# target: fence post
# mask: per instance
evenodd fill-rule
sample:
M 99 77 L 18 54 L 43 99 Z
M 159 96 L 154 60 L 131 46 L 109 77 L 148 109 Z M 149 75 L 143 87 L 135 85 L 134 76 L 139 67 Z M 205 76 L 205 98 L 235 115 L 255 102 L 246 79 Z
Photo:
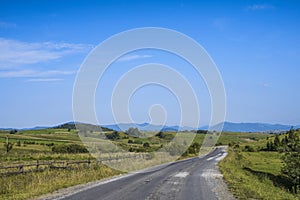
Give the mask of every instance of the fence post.
M 89 156 L 88 161 L 88 168 L 90 168 L 91 161 Z
M 39 168 L 39 161 L 37 159 L 36 168 L 37 172 Z
M 23 175 L 24 171 L 24 167 L 25 166 L 21 165 L 19 167 L 20 174 L 21 172 Z

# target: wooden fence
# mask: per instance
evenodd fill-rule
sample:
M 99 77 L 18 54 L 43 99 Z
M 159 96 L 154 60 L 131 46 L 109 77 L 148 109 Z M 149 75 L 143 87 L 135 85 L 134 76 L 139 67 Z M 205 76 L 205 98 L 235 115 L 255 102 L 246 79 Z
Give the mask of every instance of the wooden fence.
M 56 169 L 73 169 L 75 164 L 76 165 L 79 166 L 83 164 L 87 164 L 85 165 L 89 168 L 92 162 L 90 159 L 89 160 L 75 161 L 54 161 L 44 162 L 36 161 L 35 163 L 27 164 L 21 164 L 9 166 L 0 166 L 0 174 L 3 175 L 23 174 L 29 172 L 34 172 L 43 171 L 47 169 L 51 169 L 49 170 Z
M 71 170 L 76 168 L 77 167 L 84 166 L 88 168 L 90 168 L 90 167 L 92 163 L 97 164 L 99 164 L 103 162 L 118 161 L 124 159 L 140 159 L 138 158 L 147 159 L 151 159 L 149 155 L 147 154 L 141 154 L 137 155 L 128 155 L 116 157 L 111 157 L 103 158 L 99 160 L 95 160 L 87 159 L 89 160 L 69 161 L 38 161 L 38 160 L 33 163 L 27 164 L 19 164 L 8 166 L 0 166 L 0 175 L 7 175 L 22 174 L 30 172 L 34 172 L 43 171 L 47 169 L 66 169 Z

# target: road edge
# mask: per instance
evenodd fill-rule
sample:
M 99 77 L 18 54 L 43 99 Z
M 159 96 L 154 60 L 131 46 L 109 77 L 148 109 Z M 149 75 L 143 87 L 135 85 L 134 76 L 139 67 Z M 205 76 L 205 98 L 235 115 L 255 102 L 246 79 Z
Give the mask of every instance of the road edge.
M 109 177 L 95 181 L 93 181 L 86 183 L 81 184 L 72 186 L 65 188 L 60 189 L 47 194 L 43 194 L 43 195 L 36 197 L 30 199 L 33 200 L 59 200 L 83 191 L 99 186 L 104 184 L 122 179 L 128 177 L 132 176 L 139 173 L 145 173 L 158 170 L 171 164 L 177 163 L 197 158 L 202 158 L 204 157 L 215 150 L 216 150 L 217 147 L 213 147 L 212 150 L 207 153 L 194 157 L 186 158 L 181 160 L 173 161 L 175 162 L 170 162 L 155 166 L 140 170 L 132 172 Z

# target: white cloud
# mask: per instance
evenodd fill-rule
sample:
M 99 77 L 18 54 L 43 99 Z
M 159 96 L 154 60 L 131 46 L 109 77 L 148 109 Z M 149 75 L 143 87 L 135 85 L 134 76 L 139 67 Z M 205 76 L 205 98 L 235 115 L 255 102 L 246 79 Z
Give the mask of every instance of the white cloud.
M 150 55 L 140 55 L 134 54 L 136 55 L 130 55 L 124 56 L 118 59 L 117 61 L 122 62 L 130 61 L 140 59 L 153 57 Z
M 67 71 L 53 70 L 49 70 L 51 71 L 46 71 L 38 73 L 35 75 L 42 76 L 57 75 L 71 75 L 77 73 L 77 71 Z
M 39 71 L 28 69 L 24 70 L 16 70 L 4 71 L 0 71 L 0 77 L 3 78 L 15 78 L 32 77 L 44 77 L 56 75 L 71 75 L 76 73 L 76 71 L 63 71 L 55 70 L 43 71 Z
M 262 86 L 266 88 L 268 88 L 272 86 L 268 83 L 263 83 Z
M 0 77 L 8 78 L 11 77 L 26 77 L 30 76 L 36 72 L 32 70 L 18 70 L 16 71 L 1 71 L 0 73 Z
M 37 78 L 35 79 L 28 79 L 27 82 L 55 82 L 62 81 L 65 79 L 53 78 Z
M 251 10 L 253 11 L 260 10 L 273 9 L 274 7 L 273 5 L 267 4 L 253 4 L 255 5 L 251 5 L 247 7 L 247 10 Z
M 0 28 L 16 28 L 16 24 L 8 22 L 2 21 L 0 21 Z
M 25 42 L 21 42 L 16 40 L 12 40 L 3 38 L 0 38 L 0 69 L 10 68 L 13 66 L 28 64 L 34 64 L 39 63 L 56 60 L 61 58 L 66 55 L 86 52 L 90 51 L 93 46 L 85 44 L 78 44 L 59 42 L 60 43 L 50 42 L 31 43 Z

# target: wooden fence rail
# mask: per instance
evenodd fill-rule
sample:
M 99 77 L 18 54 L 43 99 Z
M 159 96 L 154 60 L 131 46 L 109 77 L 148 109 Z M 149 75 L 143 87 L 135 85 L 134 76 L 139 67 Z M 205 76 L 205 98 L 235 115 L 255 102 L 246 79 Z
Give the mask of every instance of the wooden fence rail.
M 3 175 L 21 174 L 29 172 L 33 172 L 42 171 L 46 169 L 72 169 L 72 165 L 76 165 L 78 166 L 81 164 L 86 164 L 88 168 L 89 168 L 91 164 L 91 160 L 89 159 L 90 160 L 74 161 L 54 161 L 44 162 L 36 161 L 36 163 L 34 164 L 22 164 L 10 166 L 0 166 L 0 174 Z M 94 161 L 97 162 L 99 161 Z
M 98 164 L 103 162 L 112 161 L 118 161 L 124 159 L 129 159 L 127 158 L 136 159 L 141 158 L 145 159 L 149 158 L 150 160 L 150 156 L 146 154 L 141 154 L 139 155 L 131 155 L 112 157 L 103 158 L 99 160 L 93 160 L 93 161 L 90 159 L 86 160 L 72 161 L 49 161 L 45 162 L 45 161 L 42 162 L 38 160 L 34 163 L 28 164 L 22 164 L 7 166 L 0 166 L 0 175 L 4 175 L 23 174 L 29 172 L 33 172 L 42 171 L 48 169 L 73 169 L 75 168 L 71 166 L 77 165 L 77 167 L 81 165 L 86 164 L 86 165 L 89 169 L 92 163 Z

